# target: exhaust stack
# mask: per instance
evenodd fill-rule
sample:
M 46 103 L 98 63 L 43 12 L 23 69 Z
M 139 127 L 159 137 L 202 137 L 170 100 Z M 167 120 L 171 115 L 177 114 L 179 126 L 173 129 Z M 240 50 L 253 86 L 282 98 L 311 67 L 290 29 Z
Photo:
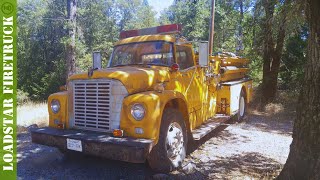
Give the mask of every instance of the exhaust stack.
M 209 55 L 211 55 L 213 50 L 214 40 L 214 19 L 215 15 L 214 17 L 215 13 L 215 0 L 211 0 L 212 4 L 211 5 L 211 12 L 209 32 Z

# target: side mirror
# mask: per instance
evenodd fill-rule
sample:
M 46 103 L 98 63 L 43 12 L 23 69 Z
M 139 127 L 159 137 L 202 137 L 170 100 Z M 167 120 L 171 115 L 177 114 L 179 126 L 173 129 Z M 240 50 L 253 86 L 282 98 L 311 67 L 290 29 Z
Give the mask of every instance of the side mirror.
M 101 69 L 102 68 L 101 53 L 97 51 L 95 52 L 93 52 L 93 69 Z
M 208 66 L 209 56 L 208 42 L 200 42 L 199 45 L 199 65 L 202 67 Z
M 66 91 L 67 90 L 67 86 L 65 85 L 61 86 L 59 88 L 60 91 Z

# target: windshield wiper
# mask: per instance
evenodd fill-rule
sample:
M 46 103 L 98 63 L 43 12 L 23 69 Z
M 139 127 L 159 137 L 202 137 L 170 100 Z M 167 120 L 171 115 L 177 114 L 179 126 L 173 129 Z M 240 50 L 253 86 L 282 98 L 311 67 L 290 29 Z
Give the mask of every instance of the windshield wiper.
M 112 66 L 113 67 L 115 67 L 119 66 L 117 67 L 122 66 L 131 66 L 132 65 L 132 66 L 136 65 L 143 66 L 147 64 L 139 63 L 137 63 L 133 64 L 135 63 L 131 64 L 120 64 Z
M 150 63 L 145 64 L 147 65 L 151 65 L 158 66 L 169 67 L 169 65 L 164 64 Z
M 125 66 L 136 65 L 134 64 L 116 64 L 118 65 L 114 65 L 111 67 L 116 67 Z

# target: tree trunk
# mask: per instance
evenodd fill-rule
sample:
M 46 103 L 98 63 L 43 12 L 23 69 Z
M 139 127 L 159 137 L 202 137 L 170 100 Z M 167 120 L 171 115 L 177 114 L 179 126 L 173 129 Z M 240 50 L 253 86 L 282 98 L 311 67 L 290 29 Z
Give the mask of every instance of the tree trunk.
M 77 4 L 77 0 L 67 0 L 68 21 L 69 29 L 68 28 L 69 36 L 69 42 L 67 42 L 66 49 L 66 55 L 67 73 L 67 78 L 76 72 L 75 60 L 76 56 L 75 38 L 76 34 L 76 16 Z
M 238 35 L 237 39 L 238 38 L 236 50 L 238 55 L 242 55 L 244 47 L 243 46 L 243 28 L 242 30 L 243 24 L 244 15 L 243 4 L 243 0 L 239 0 L 240 14 L 238 29 Z
M 280 21 L 279 28 L 277 34 L 276 44 L 274 43 L 273 36 L 273 31 L 272 29 L 273 25 L 273 21 L 274 15 L 273 17 L 276 2 L 272 0 L 264 0 L 263 3 L 266 15 L 266 20 L 264 28 L 264 32 L 265 38 L 264 42 L 263 67 L 263 78 L 262 87 L 263 103 L 267 103 L 273 101 L 275 98 L 277 90 L 277 83 L 278 75 L 280 67 L 281 57 L 284 44 L 286 24 L 287 14 L 288 9 L 287 7 L 291 0 L 285 0 L 280 16 Z
M 276 83 L 277 79 L 275 79 L 275 75 L 271 70 L 273 60 L 274 50 L 274 43 L 272 34 L 273 34 L 272 28 L 273 26 L 273 16 L 275 3 L 274 1 L 264 0 L 263 3 L 264 11 L 265 9 L 266 18 L 264 26 L 264 32 L 265 38 L 264 36 L 263 57 L 263 77 L 262 88 L 263 102 L 265 103 L 274 99 L 276 88 Z
M 294 124 L 293 135 L 293 141 L 290 147 L 290 152 L 286 164 L 277 179 L 290 179 L 294 180 L 303 179 L 316 180 L 320 179 L 320 34 L 319 36 L 320 28 L 320 10 L 319 12 L 320 4 L 320 0 L 307 0 L 307 6 L 308 10 L 307 13 L 310 31 L 308 42 L 308 50 L 307 54 L 308 60 L 305 71 L 305 75 L 297 109 L 297 117 Z

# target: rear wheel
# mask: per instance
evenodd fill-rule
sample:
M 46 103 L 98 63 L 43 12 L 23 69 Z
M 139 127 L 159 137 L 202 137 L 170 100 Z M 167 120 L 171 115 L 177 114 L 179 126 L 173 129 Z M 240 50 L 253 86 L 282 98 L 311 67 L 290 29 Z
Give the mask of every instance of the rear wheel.
M 167 172 L 171 171 L 180 167 L 186 155 L 187 135 L 186 127 L 184 121 L 182 114 L 178 111 L 174 109 L 169 108 L 164 111 L 161 123 L 160 131 L 159 140 L 156 146 L 152 150 L 148 158 L 149 166 L 154 170 L 160 172 Z
M 247 103 L 246 105 L 245 93 L 242 89 L 240 94 L 239 101 L 239 109 L 237 115 L 237 121 L 239 122 L 243 120 L 245 116 L 246 112 L 246 107 Z

